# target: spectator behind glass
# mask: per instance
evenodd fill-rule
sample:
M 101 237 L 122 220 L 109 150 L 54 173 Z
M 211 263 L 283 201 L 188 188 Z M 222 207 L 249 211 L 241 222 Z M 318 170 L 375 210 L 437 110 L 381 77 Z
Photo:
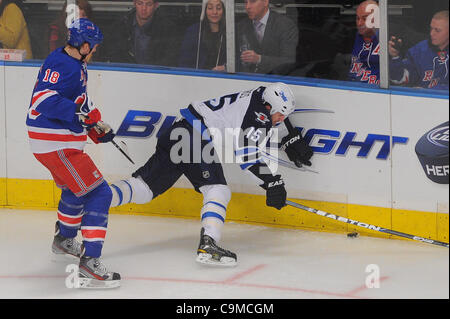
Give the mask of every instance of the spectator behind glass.
M 237 64 L 239 72 L 248 72 L 280 74 L 282 69 L 295 64 L 299 32 L 295 23 L 286 17 L 269 10 L 269 0 L 245 0 L 245 8 L 248 16 L 238 23 L 238 47 L 239 51 L 237 54 L 241 62 Z
M 379 85 L 379 78 L 380 74 L 379 67 L 379 49 L 378 30 L 370 26 L 372 22 L 367 19 L 373 12 L 372 6 L 378 6 L 376 1 L 369 0 L 361 3 L 356 10 L 356 21 L 357 33 L 353 48 L 350 68 L 348 76 L 349 80 L 353 81 L 357 81 L 365 83 Z
M 392 36 L 389 42 L 389 53 L 391 57 L 390 64 L 390 70 L 391 82 L 395 84 L 444 90 L 449 90 L 449 10 L 437 12 L 431 19 L 429 39 L 420 42 L 408 50 L 404 58 L 400 57 L 398 46 L 402 44 L 402 39 Z
M 116 21 L 112 27 L 112 31 L 106 35 L 107 49 L 104 50 L 111 55 L 106 59 L 111 62 L 132 63 L 146 64 L 166 66 L 175 66 L 178 49 L 178 37 L 176 37 L 176 25 L 160 10 L 158 1 L 150 0 L 133 0 L 134 8 L 128 13 L 120 19 Z
M 226 55 L 226 36 L 225 13 L 224 3 L 220 0 L 209 0 L 205 8 L 204 13 L 205 18 L 201 22 L 201 28 L 199 23 L 194 24 L 187 29 L 180 51 L 179 62 L 179 67 L 184 67 L 206 69 L 211 69 L 217 71 L 225 71 Z M 199 46 L 200 39 L 200 48 Z
M 26 59 L 32 59 L 32 51 L 31 44 L 26 21 L 20 8 L 16 4 L 14 0 L 0 0 L 0 47 L 7 49 L 15 49 L 26 50 Z
M 65 46 L 67 39 L 67 33 L 68 31 L 66 22 L 67 16 L 67 11 L 66 13 L 67 5 L 67 0 L 61 12 L 56 20 L 49 25 L 49 53 L 60 47 Z M 68 3 L 75 3 L 79 9 L 79 18 L 87 18 L 92 21 L 92 8 L 90 4 L 87 0 L 72 0 Z

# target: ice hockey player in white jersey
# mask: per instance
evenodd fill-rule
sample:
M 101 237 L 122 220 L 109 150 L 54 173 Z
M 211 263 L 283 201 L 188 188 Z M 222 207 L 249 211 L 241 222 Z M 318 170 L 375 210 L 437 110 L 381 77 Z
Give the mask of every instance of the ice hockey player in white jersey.
M 231 198 L 231 193 L 224 175 L 222 167 L 224 159 L 219 150 L 221 145 L 227 145 L 227 137 L 231 136 L 235 159 L 239 158 L 239 164 L 244 171 L 249 173 L 266 192 L 266 205 L 279 209 L 286 205 L 286 192 L 283 180 L 280 175 L 273 175 L 268 166 L 260 157 L 258 149 L 266 143 L 273 134 L 273 127 L 284 121 L 295 110 L 295 98 L 289 87 L 283 83 L 274 83 L 266 87 L 262 86 L 254 89 L 230 94 L 206 101 L 191 103 L 187 108 L 179 110 L 183 118 L 176 122 L 159 137 L 155 152 L 145 164 L 132 174 L 131 178 L 111 184 L 113 195 L 111 207 L 129 203 L 145 204 L 149 202 L 169 189 L 184 174 L 198 192 L 203 193 L 203 205 L 200 213 L 202 226 L 196 261 L 201 263 L 226 266 L 234 266 L 237 262 L 236 254 L 218 246 L 226 216 L 227 206 Z M 290 133 L 281 140 L 282 147 L 286 152 L 290 160 L 308 165 L 313 152 L 299 133 Z

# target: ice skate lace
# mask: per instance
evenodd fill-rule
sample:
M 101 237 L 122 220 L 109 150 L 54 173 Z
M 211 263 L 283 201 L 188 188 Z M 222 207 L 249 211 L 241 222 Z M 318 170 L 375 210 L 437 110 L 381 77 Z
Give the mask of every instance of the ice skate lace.
M 71 250 L 76 252 L 80 252 L 81 250 L 81 243 L 79 243 L 76 239 L 72 238 L 70 238 L 66 240 L 66 247 Z
M 106 274 L 107 272 L 106 266 L 102 263 L 101 262 L 99 258 L 94 258 L 94 267 L 97 273 Z

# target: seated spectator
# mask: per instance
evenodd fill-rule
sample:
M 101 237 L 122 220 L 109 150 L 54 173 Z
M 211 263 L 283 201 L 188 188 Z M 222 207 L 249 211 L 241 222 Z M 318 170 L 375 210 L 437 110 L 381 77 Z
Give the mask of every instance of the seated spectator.
M 380 74 L 379 67 L 379 49 L 378 30 L 371 26 L 367 18 L 373 13 L 373 9 L 367 6 L 378 5 L 376 1 L 369 0 L 361 3 L 356 10 L 356 21 L 357 33 L 352 52 L 350 69 L 348 75 L 349 80 L 353 81 L 357 81 L 365 83 L 379 85 L 379 78 Z
M 296 61 L 296 51 L 299 32 L 296 24 L 287 17 L 280 15 L 273 11 L 269 10 L 269 0 L 245 0 L 245 7 L 248 17 L 244 18 L 238 25 L 238 34 L 237 36 L 239 43 L 238 47 L 240 51 L 238 54 L 240 61 L 237 66 L 239 72 L 249 72 L 278 74 L 280 70 L 289 65 L 294 65 Z
M 178 38 L 176 35 L 176 25 L 160 11 L 158 0 L 133 0 L 134 8 L 119 20 L 115 22 L 110 33 L 105 35 L 106 48 L 105 50 L 108 55 L 107 60 L 111 62 L 132 63 L 158 65 L 165 66 L 175 66 L 177 63 L 176 59 L 178 52 Z
M 64 46 L 67 41 L 67 12 L 67 0 L 58 18 L 49 25 L 49 53 L 60 47 Z M 76 4 L 79 10 L 77 18 L 87 18 L 92 21 L 92 8 L 88 0 L 72 0 L 71 2 Z
M 389 42 L 389 53 L 391 57 L 390 64 L 390 72 L 391 82 L 395 84 L 406 85 L 425 88 L 429 88 L 447 90 L 449 89 L 449 11 L 440 11 L 435 14 L 432 19 L 430 25 L 430 34 L 429 39 L 420 42 L 408 50 L 404 58 L 400 57 L 398 45 L 402 44 L 402 39 L 392 36 Z
M 31 44 L 26 21 L 21 10 L 17 5 L 14 0 L 0 0 L 0 39 L 1 47 L 5 49 L 15 49 L 26 50 L 26 59 L 32 59 L 32 51 Z
M 225 71 L 226 57 L 226 36 L 225 13 L 224 3 L 220 0 L 209 0 L 206 5 L 203 15 L 204 19 L 199 23 L 194 24 L 188 28 L 181 46 L 178 66 L 201 69 L 208 69 L 218 71 Z

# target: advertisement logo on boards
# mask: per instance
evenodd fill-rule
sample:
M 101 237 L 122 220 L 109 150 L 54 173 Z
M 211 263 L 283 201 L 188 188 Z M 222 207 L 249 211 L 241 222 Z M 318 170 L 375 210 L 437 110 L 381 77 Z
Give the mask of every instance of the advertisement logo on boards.
M 415 151 L 417 156 L 426 176 L 432 181 L 439 184 L 449 184 L 449 123 L 448 121 L 435 127 L 426 133 L 420 138 L 415 147 Z
M 315 154 L 323 154 L 325 155 L 334 154 L 338 156 L 349 156 L 347 152 L 351 149 L 357 149 L 356 158 L 368 158 L 373 153 L 377 160 L 388 160 L 390 154 L 393 147 L 398 144 L 406 145 L 409 140 L 408 137 L 372 133 L 361 135 L 354 131 L 333 130 L 321 128 L 312 128 L 308 129 L 301 127 L 297 127 L 312 148 Z M 171 127 L 177 118 L 176 116 L 168 115 L 167 116 L 160 112 L 136 110 L 129 110 L 117 131 L 116 135 L 123 137 L 148 138 L 152 136 L 156 133 L 157 138 L 166 130 Z M 333 111 L 310 108 L 306 109 L 296 109 L 293 113 L 334 113 Z

